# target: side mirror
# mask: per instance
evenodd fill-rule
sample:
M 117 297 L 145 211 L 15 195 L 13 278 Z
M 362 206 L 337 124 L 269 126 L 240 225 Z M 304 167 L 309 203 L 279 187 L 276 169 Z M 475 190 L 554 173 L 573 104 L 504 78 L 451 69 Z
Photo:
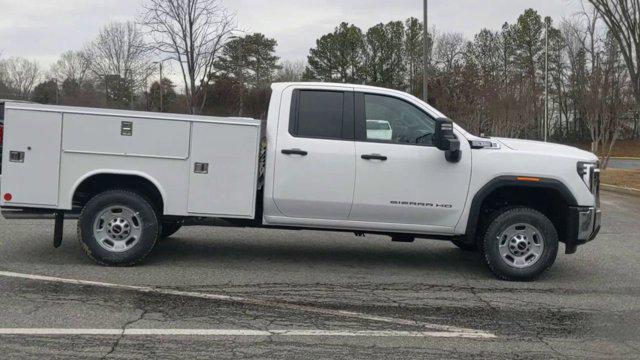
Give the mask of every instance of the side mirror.
M 436 124 L 434 138 L 434 144 L 439 150 L 444 151 L 447 161 L 452 162 L 459 162 L 461 158 L 460 143 L 453 130 L 453 122 L 445 118 L 440 119 L 436 119 Z

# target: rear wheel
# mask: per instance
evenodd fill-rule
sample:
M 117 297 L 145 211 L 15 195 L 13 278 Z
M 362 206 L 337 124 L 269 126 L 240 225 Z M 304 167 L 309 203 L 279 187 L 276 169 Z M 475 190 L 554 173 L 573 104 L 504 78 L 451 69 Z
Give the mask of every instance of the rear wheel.
M 97 195 L 88 202 L 83 209 L 78 222 L 78 238 L 86 254 L 100 264 L 108 266 L 131 266 L 143 260 L 153 249 L 158 239 L 160 229 L 158 217 L 151 202 L 138 194 L 127 190 L 110 190 Z
M 529 281 L 536 278 L 553 265 L 557 256 L 559 244 L 557 232 L 552 222 L 543 214 L 533 209 L 520 207 L 505 210 L 501 213 L 489 224 L 483 240 L 484 259 L 491 271 L 498 277 L 504 280 L 515 281 Z

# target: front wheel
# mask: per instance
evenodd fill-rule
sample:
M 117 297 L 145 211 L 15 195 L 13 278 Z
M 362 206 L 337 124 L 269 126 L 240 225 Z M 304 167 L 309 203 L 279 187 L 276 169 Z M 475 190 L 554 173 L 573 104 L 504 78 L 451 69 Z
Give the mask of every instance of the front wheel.
M 520 207 L 505 210 L 500 214 L 489 224 L 483 240 L 484 259 L 491 271 L 499 278 L 510 281 L 527 281 L 534 280 L 553 265 L 557 256 L 559 244 L 557 232 L 552 222 L 543 214 L 531 208 Z
M 86 254 L 100 264 L 107 266 L 131 266 L 143 260 L 153 249 L 158 239 L 160 228 L 158 217 L 152 204 L 139 194 L 126 190 L 110 190 L 97 195 L 86 204 L 81 213 L 78 223 L 78 238 Z

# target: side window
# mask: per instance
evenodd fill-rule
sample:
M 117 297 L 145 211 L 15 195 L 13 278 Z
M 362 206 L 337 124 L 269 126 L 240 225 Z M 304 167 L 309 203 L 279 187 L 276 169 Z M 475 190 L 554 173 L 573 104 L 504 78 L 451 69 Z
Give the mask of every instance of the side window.
M 353 94 L 333 91 L 299 90 L 294 91 L 294 99 L 292 105 L 292 114 L 290 120 L 290 134 L 297 137 L 308 138 L 333 139 L 346 140 L 353 140 Z
M 431 146 L 433 145 L 433 135 L 435 132 L 435 121 L 420 109 L 413 105 L 400 99 L 380 95 L 364 94 L 364 110 L 366 129 L 365 137 L 366 141 L 385 142 L 400 144 L 409 144 Z

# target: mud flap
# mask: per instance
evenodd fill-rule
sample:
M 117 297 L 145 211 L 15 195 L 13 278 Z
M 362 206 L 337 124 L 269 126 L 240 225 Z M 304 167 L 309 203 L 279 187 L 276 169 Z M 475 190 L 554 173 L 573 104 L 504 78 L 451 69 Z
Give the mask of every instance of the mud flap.
M 58 210 L 55 214 L 54 236 L 53 241 L 53 245 L 56 249 L 60 247 L 62 243 L 63 234 L 64 218 L 64 212 Z

